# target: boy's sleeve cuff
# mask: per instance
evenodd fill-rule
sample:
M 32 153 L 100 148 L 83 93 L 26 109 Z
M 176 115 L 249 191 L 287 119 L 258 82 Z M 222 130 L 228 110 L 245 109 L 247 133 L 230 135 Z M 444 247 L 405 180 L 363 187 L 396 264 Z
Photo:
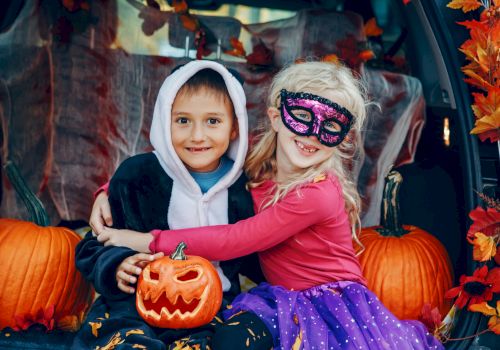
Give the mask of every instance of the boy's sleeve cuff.
M 149 245 L 149 248 L 150 252 L 154 254 L 161 251 L 158 243 L 159 237 L 162 231 L 160 230 L 153 230 L 150 232 L 153 236 L 153 239 Z

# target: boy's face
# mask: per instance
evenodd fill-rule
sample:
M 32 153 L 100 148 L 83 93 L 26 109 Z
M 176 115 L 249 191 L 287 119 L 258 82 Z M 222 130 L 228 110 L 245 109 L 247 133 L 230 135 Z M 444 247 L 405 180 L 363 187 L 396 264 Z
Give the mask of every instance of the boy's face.
M 233 122 L 233 109 L 229 100 L 208 91 L 202 89 L 190 94 L 186 94 L 181 91 L 177 94 L 172 107 L 171 132 L 172 142 L 176 153 L 190 171 L 201 172 L 209 172 L 214 170 L 218 167 L 220 159 L 227 151 L 230 141 L 234 140 L 238 135 L 237 123 Z

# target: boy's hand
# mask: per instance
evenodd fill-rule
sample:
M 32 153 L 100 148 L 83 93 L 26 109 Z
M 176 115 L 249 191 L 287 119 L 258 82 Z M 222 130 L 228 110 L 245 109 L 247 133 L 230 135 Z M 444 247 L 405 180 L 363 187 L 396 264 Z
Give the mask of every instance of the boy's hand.
M 118 288 L 123 292 L 131 294 L 135 292 L 135 289 L 131 286 L 137 282 L 137 276 L 139 276 L 145 266 L 149 263 L 159 258 L 163 257 L 163 252 L 152 255 L 143 253 L 138 253 L 126 258 L 122 262 L 118 267 L 116 271 L 116 279 Z
M 130 248 L 139 252 L 146 253 L 150 253 L 149 245 L 152 241 L 154 237 L 151 233 L 143 233 L 135 231 L 123 229 L 120 230 L 107 227 L 103 227 L 101 233 L 97 236 L 97 240 L 102 243 L 106 246 L 112 245 L 113 246 L 121 246 Z
M 92 229 L 93 233 L 97 236 L 101 233 L 105 225 L 112 226 L 113 222 L 107 193 L 105 191 L 101 191 L 97 196 L 94 202 L 92 210 L 89 221 L 89 224 Z

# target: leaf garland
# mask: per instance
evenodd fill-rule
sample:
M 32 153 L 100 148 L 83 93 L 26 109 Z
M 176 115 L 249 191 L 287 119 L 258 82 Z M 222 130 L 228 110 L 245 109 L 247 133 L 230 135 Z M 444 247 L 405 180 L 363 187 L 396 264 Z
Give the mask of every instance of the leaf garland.
M 461 9 L 464 13 L 484 7 L 479 16 L 479 20 L 475 19 L 456 23 L 470 30 L 470 38 L 461 45 L 459 49 L 466 57 L 468 63 L 462 67 L 462 72 L 466 75 L 465 82 L 481 91 L 472 93 L 474 103 L 472 107 L 475 118 L 475 126 L 469 133 L 478 135 L 482 142 L 489 140 L 496 143 L 500 138 L 500 7 L 497 0 L 486 1 L 470 0 L 453 0 L 448 3 L 447 7 L 455 9 Z

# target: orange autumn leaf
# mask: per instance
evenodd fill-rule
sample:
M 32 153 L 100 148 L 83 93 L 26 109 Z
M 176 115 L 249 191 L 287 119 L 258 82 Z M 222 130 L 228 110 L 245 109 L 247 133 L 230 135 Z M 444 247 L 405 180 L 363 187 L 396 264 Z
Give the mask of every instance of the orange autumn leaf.
M 230 39 L 230 43 L 232 47 L 232 49 L 230 50 L 226 50 L 225 53 L 230 55 L 238 57 L 242 57 L 246 56 L 246 52 L 243 46 L 242 42 L 240 42 L 237 38 L 233 37 Z
M 377 25 L 376 20 L 373 16 L 372 18 L 367 21 L 364 26 L 364 32 L 367 37 L 373 37 L 380 36 L 383 32 L 383 30 Z
M 374 52 L 371 50 L 364 50 L 360 52 L 358 56 L 362 61 L 367 61 L 374 58 L 375 56 Z
M 487 81 L 485 77 L 483 77 L 476 72 L 470 69 L 466 69 L 462 68 L 463 73 L 467 75 L 469 78 L 464 79 L 465 82 L 478 87 L 484 90 L 494 88 L 494 86 L 488 81 Z
M 482 6 L 481 2 L 477 0 L 451 0 L 447 5 L 447 7 L 454 9 L 461 9 L 464 13 L 477 9 Z
M 340 62 L 339 57 L 337 55 L 333 54 L 329 54 L 324 56 L 321 58 L 321 61 L 325 62 L 338 63 Z
M 494 141 L 498 140 L 499 133 L 500 135 L 500 114 L 497 113 L 496 115 L 485 116 L 485 117 L 478 119 L 475 123 L 475 127 L 469 132 L 472 134 L 480 134 L 491 131 L 496 131 L 497 135 L 496 140 L 492 140 Z
M 493 88 L 487 91 L 487 97 L 483 94 L 479 93 L 473 93 L 475 110 L 474 111 L 476 118 L 481 118 L 485 116 L 492 115 L 500 115 L 500 88 Z
M 184 0 L 173 0 L 172 5 L 173 8 L 175 13 L 185 13 L 188 11 L 188 7 L 186 1 Z
M 476 261 L 480 261 L 482 262 L 492 260 L 490 259 L 496 255 L 496 236 L 487 236 L 480 232 L 476 232 L 473 239 L 468 241 L 473 245 L 473 259 Z
M 102 323 L 100 322 L 88 322 L 91 327 L 92 334 L 97 338 L 98 336 L 98 329 L 102 327 Z
M 469 310 L 473 312 L 479 312 L 486 316 L 491 316 L 488 322 L 488 329 L 492 331 L 496 334 L 500 334 L 500 301 L 497 300 L 496 309 L 492 307 L 485 302 L 480 303 L 469 306 Z
M 180 17 L 183 27 L 189 31 L 194 32 L 198 29 L 199 25 L 199 24 L 198 20 L 194 17 L 188 14 L 182 14 Z

